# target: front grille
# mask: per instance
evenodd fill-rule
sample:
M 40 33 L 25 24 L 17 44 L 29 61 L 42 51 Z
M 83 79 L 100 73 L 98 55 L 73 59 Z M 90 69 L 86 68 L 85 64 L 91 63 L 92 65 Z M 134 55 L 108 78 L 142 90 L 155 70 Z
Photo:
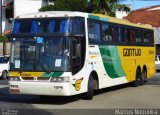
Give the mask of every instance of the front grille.
M 51 78 L 47 77 L 37 77 L 37 80 L 49 80 Z
M 51 78 L 49 77 L 22 77 L 23 80 L 31 80 L 36 81 L 40 80 L 47 81 Z
M 23 80 L 34 80 L 34 77 L 22 77 Z

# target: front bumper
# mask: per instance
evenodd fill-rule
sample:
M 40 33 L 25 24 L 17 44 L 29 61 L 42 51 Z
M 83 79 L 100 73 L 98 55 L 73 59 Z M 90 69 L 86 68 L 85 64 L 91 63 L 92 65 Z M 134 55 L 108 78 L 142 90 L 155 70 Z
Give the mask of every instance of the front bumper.
M 71 94 L 71 90 L 70 92 L 71 87 L 71 83 L 69 82 L 61 83 L 45 82 L 35 82 L 13 81 L 9 81 L 9 90 L 11 94 L 25 94 L 40 95 L 44 95 L 59 96 L 70 96 Z
M 155 66 L 156 70 L 160 70 L 160 64 L 155 64 Z

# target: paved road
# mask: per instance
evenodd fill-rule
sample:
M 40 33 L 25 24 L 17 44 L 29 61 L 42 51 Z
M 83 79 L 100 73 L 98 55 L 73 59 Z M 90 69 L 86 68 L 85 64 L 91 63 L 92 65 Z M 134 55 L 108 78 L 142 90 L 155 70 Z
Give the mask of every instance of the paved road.
M 110 115 L 115 114 L 115 110 L 120 109 L 160 109 L 160 73 L 157 73 L 153 78 L 149 79 L 149 82 L 142 86 L 136 87 L 132 87 L 128 84 L 123 85 L 105 89 L 98 91 L 94 97 L 92 101 L 85 100 L 81 98 L 78 97 L 80 96 L 64 97 L 51 97 L 43 98 L 43 99 L 38 96 L 24 95 L 13 95 L 9 94 L 7 85 L 9 81 L 0 80 L 0 106 L 2 113 L 7 111 L 16 113 L 16 109 L 20 114 L 22 111 L 26 113 L 26 115 L 29 110 L 32 110 L 32 113 L 37 112 L 44 115 L 49 114 L 53 114 L 53 110 L 54 110 L 54 114 L 56 114 L 60 115 L 64 113 L 67 115 L 70 115 L 71 110 L 75 115 L 76 112 L 76 115 L 84 113 L 92 114 L 91 113 L 97 114 L 100 112 L 96 110 L 100 110 L 101 113 L 105 113 L 107 108 L 107 112 L 111 112 Z M 78 110 L 74 111 L 74 109 L 83 109 L 83 112 L 82 110 Z M 109 109 L 115 109 L 114 111 Z M 133 112 L 132 110 L 129 112 Z M 70 111 L 67 110 L 69 109 Z M 127 111 L 122 111 L 125 112 Z M 160 115 L 160 110 L 159 113 Z

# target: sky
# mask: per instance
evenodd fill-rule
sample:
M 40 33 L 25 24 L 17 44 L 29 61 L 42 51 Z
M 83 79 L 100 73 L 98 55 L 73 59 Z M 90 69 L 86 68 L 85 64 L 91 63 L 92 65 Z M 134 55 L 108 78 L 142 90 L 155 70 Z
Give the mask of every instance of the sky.
M 124 2 L 121 3 L 124 4 L 131 4 L 131 6 L 132 10 L 136 10 L 137 9 L 151 6 L 160 5 L 160 0 L 127 0 Z

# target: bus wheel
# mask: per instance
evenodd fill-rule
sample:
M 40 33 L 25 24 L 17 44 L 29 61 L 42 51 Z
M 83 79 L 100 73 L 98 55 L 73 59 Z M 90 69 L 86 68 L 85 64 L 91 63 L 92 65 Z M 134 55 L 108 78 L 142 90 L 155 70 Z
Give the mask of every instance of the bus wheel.
M 2 74 L 2 79 L 5 80 L 7 79 L 8 75 L 7 71 L 3 71 Z
M 136 72 L 136 78 L 134 82 L 133 81 L 133 85 L 134 87 L 138 87 L 140 85 L 141 73 L 140 69 L 137 69 Z
M 147 81 L 147 73 L 145 69 L 143 69 L 142 74 L 141 80 L 140 84 L 142 85 L 146 82 L 144 81 Z
M 98 90 L 98 83 L 97 79 L 94 79 L 94 90 Z
M 87 90 L 85 98 L 88 100 L 92 100 L 94 93 L 94 80 L 92 76 L 93 75 L 91 75 L 88 82 L 88 92 Z

